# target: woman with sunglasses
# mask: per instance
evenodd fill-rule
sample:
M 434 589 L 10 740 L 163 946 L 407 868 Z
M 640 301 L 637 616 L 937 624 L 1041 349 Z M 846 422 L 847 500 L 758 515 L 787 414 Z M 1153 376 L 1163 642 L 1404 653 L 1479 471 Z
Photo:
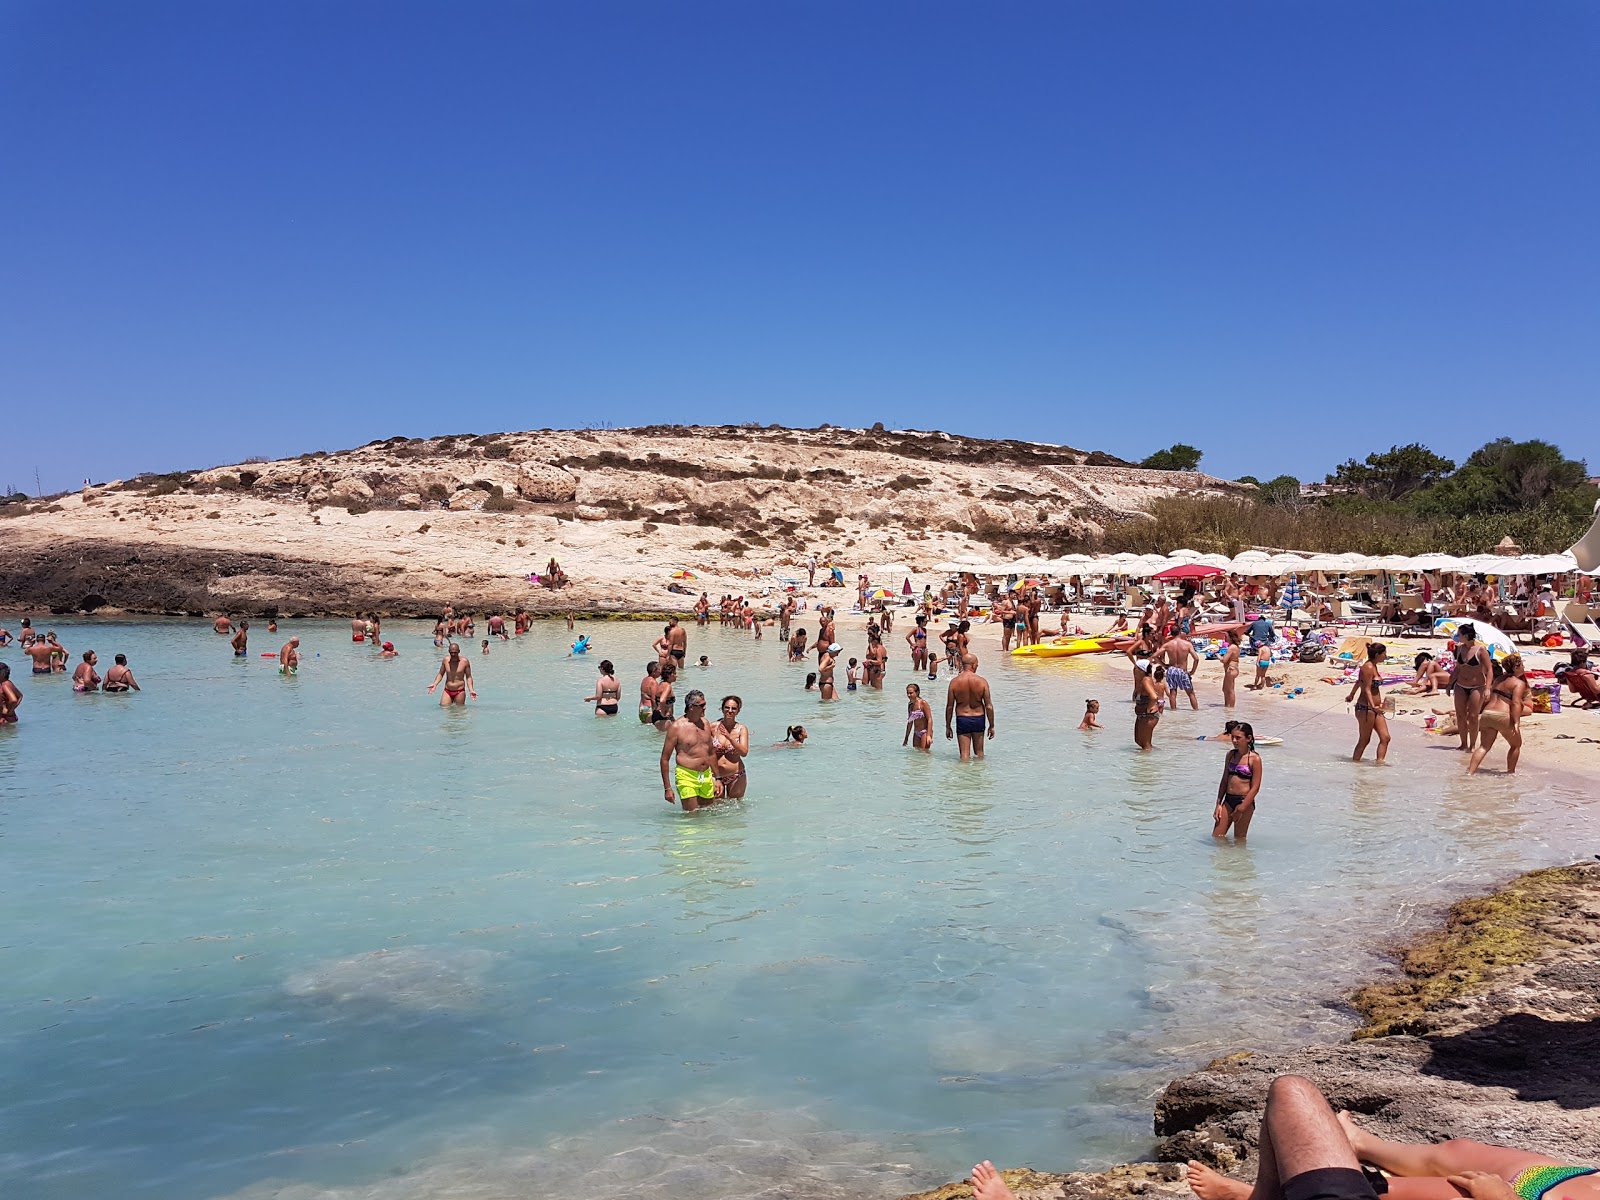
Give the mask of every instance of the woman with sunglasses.
M 745 759 L 749 752 L 749 731 L 737 720 L 742 708 L 742 699 L 734 694 L 721 698 L 721 720 L 712 726 L 712 744 L 717 756 L 713 768 L 719 796 L 728 799 L 743 799 L 748 781 Z

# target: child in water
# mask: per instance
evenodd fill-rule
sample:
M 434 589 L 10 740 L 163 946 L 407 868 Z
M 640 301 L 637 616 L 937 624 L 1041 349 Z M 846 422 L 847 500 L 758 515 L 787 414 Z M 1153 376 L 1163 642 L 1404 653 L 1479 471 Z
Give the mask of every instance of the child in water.
M 697 666 L 702 669 L 707 669 L 710 665 L 709 658 L 705 655 L 700 655 L 698 661 Z
M 848 660 L 847 671 L 847 691 L 853 691 L 857 690 L 860 674 L 857 659 L 853 657 Z
M 485 638 L 481 643 L 481 654 L 487 655 L 490 651 L 490 642 Z
M 1096 720 L 1101 702 L 1095 699 L 1086 700 L 1086 712 L 1077 729 L 1083 730 L 1102 729 L 1105 727 Z

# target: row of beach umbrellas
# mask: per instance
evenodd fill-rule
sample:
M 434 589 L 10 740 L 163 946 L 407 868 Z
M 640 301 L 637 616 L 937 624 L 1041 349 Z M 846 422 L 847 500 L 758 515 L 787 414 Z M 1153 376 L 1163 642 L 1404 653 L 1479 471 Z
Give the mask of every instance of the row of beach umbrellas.
M 1120 575 L 1132 578 L 1193 578 L 1220 571 L 1250 576 L 1282 577 L 1297 573 L 1320 572 L 1329 574 L 1430 573 L 1487 574 L 1499 576 L 1546 575 L 1577 572 L 1579 568 L 1571 553 L 1511 556 L 1487 554 L 1463 557 L 1443 554 L 1374 556 L 1355 553 L 1330 554 L 1248 551 L 1232 557 L 1180 549 L 1165 555 L 1139 555 L 1128 553 L 1095 556 L 1077 553 L 1054 559 L 1027 557 L 1007 562 L 991 562 L 971 555 L 938 565 L 941 571 L 999 577 L 1020 576 Z

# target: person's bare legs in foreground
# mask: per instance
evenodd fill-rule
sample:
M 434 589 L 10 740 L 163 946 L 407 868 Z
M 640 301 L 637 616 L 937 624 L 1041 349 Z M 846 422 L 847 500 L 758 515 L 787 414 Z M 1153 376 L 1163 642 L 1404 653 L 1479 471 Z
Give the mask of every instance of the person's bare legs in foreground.
M 1338 1174 L 1320 1174 L 1298 1181 L 1307 1171 L 1339 1172 L 1366 1162 L 1390 1174 L 1388 1200 L 1457 1200 L 1466 1195 L 1478 1200 L 1519 1200 L 1510 1183 L 1530 1166 L 1561 1165 L 1547 1156 L 1461 1139 L 1434 1144 L 1391 1143 L 1359 1128 L 1347 1112 L 1334 1115 L 1315 1085 L 1300 1076 L 1283 1076 L 1271 1084 L 1260 1140 L 1260 1165 L 1255 1186 L 1223 1176 L 1200 1162 L 1187 1163 L 1186 1181 L 1200 1200 L 1354 1200 L 1375 1195 L 1364 1179 Z M 1585 1195 L 1600 1195 L 1595 1176 L 1584 1176 L 1563 1185 L 1563 1190 Z

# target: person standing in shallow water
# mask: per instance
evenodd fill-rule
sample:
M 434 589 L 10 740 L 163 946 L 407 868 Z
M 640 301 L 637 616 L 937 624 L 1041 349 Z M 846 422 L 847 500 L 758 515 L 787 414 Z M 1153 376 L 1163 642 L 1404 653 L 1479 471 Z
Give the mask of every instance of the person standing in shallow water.
M 1486 703 L 1479 717 L 1478 741 L 1470 757 L 1468 774 L 1476 774 L 1498 738 L 1504 736 L 1507 746 L 1507 774 L 1515 774 L 1522 746 L 1520 723 L 1529 687 L 1522 675 L 1522 660 L 1520 655 L 1512 654 L 1494 668 L 1495 678 L 1488 691 Z
M 245 620 L 241 620 L 231 642 L 234 657 L 245 657 L 247 653 L 249 622 Z
M 1140 751 L 1149 751 L 1153 745 L 1153 734 L 1159 722 L 1164 690 L 1166 669 L 1164 665 L 1151 663 L 1147 660 L 1140 660 L 1135 665 L 1135 710 L 1134 739 Z
M 1381 685 L 1380 667 L 1386 658 L 1387 649 L 1382 643 L 1369 643 L 1367 647 L 1368 661 L 1363 664 L 1346 702 L 1355 701 L 1355 713 L 1358 724 L 1358 740 L 1352 757 L 1353 761 L 1360 761 L 1374 733 L 1379 737 L 1375 760 L 1381 763 L 1385 760 L 1391 737 L 1384 712 L 1380 691 Z
M 685 695 L 685 715 L 681 718 L 667 721 L 662 751 L 659 762 L 666 803 L 680 803 L 685 812 L 691 812 L 716 801 L 716 784 L 713 770 L 717 756 L 712 725 L 705 721 L 706 700 L 703 691 L 693 689 Z
M 23 699 L 22 694 L 10 677 L 11 672 L 9 664 L 0 662 L 0 725 L 18 723 L 17 710 Z
M 931 752 L 933 736 L 931 730 L 932 714 L 931 705 L 921 694 L 920 685 L 913 683 L 906 686 L 906 695 L 908 703 L 906 730 L 902 745 L 913 744 L 919 750 Z
M 442 681 L 445 687 L 439 702 L 441 706 L 466 705 L 468 695 L 477 700 L 470 660 L 461 655 L 459 643 L 450 642 L 447 656 L 443 660 L 436 678 L 427 690 L 431 695 Z
M 946 716 L 946 739 L 957 738 L 961 761 L 983 759 L 985 750 L 985 739 L 995 737 L 995 714 L 988 682 L 977 673 L 978 661 L 977 656 L 969 654 L 962 659 L 960 673 L 948 684 Z
M 1244 843 L 1256 806 L 1256 798 L 1262 784 L 1262 762 L 1254 746 L 1253 726 L 1247 722 L 1239 722 L 1229 732 L 1232 748 L 1227 754 L 1213 814 L 1214 821 L 1213 838 L 1226 838 L 1231 826 L 1236 842 Z

